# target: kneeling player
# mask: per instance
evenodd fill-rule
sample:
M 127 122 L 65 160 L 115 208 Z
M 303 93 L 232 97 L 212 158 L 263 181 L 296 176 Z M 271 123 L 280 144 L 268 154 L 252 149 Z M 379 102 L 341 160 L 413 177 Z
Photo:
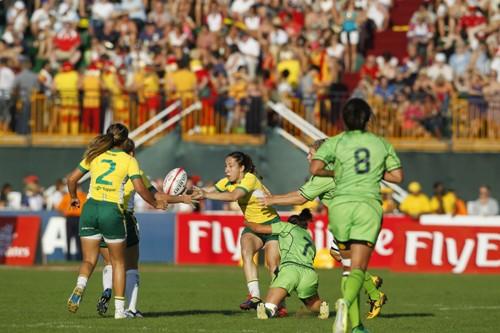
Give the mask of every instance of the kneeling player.
M 318 318 L 326 320 L 329 316 L 329 307 L 327 302 L 321 300 L 318 294 L 318 276 L 313 267 L 313 262 L 316 252 L 314 244 L 307 229 L 307 225 L 312 219 L 312 215 L 308 209 L 304 209 L 299 215 L 293 215 L 288 219 L 289 223 L 280 222 L 269 225 L 259 224 L 246 222 L 246 225 L 255 232 L 261 234 L 274 234 L 279 236 L 280 254 L 281 258 L 279 268 L 272 282 L 264 304 L 260 303 L 257 308 L 257 317 L 260 319 L 268 319 L 276 316 L 279 304 L 289 295 L 295 291 L 298 296 L 308 309 L 314 312 L 319 312 Z

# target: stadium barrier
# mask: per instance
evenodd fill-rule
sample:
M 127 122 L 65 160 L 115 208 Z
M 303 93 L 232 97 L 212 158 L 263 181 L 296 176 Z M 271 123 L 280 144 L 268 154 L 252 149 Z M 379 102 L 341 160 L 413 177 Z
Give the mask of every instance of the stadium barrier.
M 401 272 L 455 273 L 500 274 L 500 217 L 482 217 L 468 216 L 454 217 L 443 215 L 428 215 L 422 217 L 420 223 L 405 216 L 385 216 L 382 229 L 375 247 L 370 266 L 376 268 L 383 268 Z M 140 246 L 141 262 L 154 262 L 183 264 L 230 265 L 238 265 L 240 261 L 240 236 L 243 226 L 243 216 L 230 212 L 218 212 L 203 214 L 181 214 L 157 212 L 136 213 L 140 225 L 141 241 Z M 0 263 L 15 265 L 33 265 L 36 257 L 41 257 L 43 262 L 63 261 L 67 250 L 66 243 L 66 220 L 55 212 L 0 212 Z M 318 254 L 327 254 L 333 238 L 327 229 L 328 225 L 327 215 L 318 215 L 309 226 Z M 37 241 L 40 236 L 41 242 L 37 253 Z M 322 264 L 318 261 L 319 267 L 332 267 Z

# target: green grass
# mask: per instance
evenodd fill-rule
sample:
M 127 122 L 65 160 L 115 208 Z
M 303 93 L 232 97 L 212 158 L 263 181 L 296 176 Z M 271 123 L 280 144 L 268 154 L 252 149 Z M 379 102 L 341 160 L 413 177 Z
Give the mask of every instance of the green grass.
M 91 280 L 77 315 L 66 311 L 66 301 L 76 281 L 76 266 L 54 266 L 26 268 L 0 267 L 0 332 L 71 332 L 94 331 L 119 332 L 270 332 L 330 332 L 333 319 L 322 321 L 310 316 L 296 313 L 302 306 L 295 296 L 288 299 L 289 318 L 260 321 L 255 318 L 255 312 L 241 312 L 238 307 L 246 293 L 241 267 L 193 267 L 157 265 L 142 265 L 139 307 L 147 318 L 141 319 L 116 321 L 112 318 L 113 308 L 108 311 L 108 316 L 104 318 L 98 316 L 94 308 L 101 289 L 101 275 L 99 270 Z M 383 289 L 390 299 L 379 318 L 364 323 L 373 332 L 499 332 L 500 320 L 500 292 L 498 276 L 455 275 L 397 274 L 385 271 L 373 271 L 384 278 Z M 320 295 L 333 304 L 338 296 L 340 274 L 338 270 L 321 270 L 320 275 Z M 262 293 L 268 280 L 263 278 L 261 284 Z M 363 312 L 369 308 L 363 304 Z M 266 276 L 263 269 L 260 276 Z

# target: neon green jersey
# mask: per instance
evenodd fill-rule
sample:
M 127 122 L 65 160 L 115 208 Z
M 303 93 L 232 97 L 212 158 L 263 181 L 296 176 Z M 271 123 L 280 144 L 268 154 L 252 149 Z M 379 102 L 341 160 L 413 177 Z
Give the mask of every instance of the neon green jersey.
M 334 178 L 329 177 L 325 177 L 311 176 L 307 182 L 300 187 L 299 192 L 306 200 L 313 201 L 317 196 L 323 203 L 327 204 L 333 199 L 336 186 Z M 327 170 L 333 170 L 333 164 L 327 164 Z
M 334 163 L 335 181 L 337 187 L 334 192 L 334 197 L 340 199 L 348 201 L 363 201 L 366 199 L 373 199 L 381 201 L 380 194 L 380 183 L 385 171 L 391 171 L 401 167 L 401 163 L 392 145 L 382 138 L 375 135 L 369 132 L 357 131 L 347 131 L 329 139 L 323 143 L 314 156 L 314 159 L 321 160 L 327 164 Z
M 316 253 L 316 249 L 309 231 L 291 223 L 279 222 L 271 225 L 273 234 L 277 234 L 279 236 L 280 258 L 280 266 L 291 263 L 313 268 L 313 263 Z
M 119 204 L 123 204 L 124 190 L 125 183 L 130 179 L 140 178 L 141 177 L 137 160 L 122 150 L 118 149 L 111 149 L 101 154 L 92 160 L 90 164 L 83 160 L 78 167 L 83 173 L 90 172 L 91 182 L 89 189 L 89 198 L 101 201 L 113 202 Z

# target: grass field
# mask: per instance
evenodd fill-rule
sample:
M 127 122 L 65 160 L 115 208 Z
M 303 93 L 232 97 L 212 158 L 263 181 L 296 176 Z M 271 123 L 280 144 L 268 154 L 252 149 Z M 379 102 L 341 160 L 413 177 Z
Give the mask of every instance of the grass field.
M 66 309 L 66 300 L 75 284 L 77 266 L 52 266 L 29 268 L 0 267 L 0 332 L 83 332 L 90 331 L 123 332 L 279 332 L 331 332 L 332 320 L 322 321 L 301 311 L 301 304 L 294 296 L 288 299 L 290 318 L 262 321 L 255 319 L 255 312 L 241 312 L 237 306 L 246 294 L 241 268 L 231 267 L 181 267 L 161 265 L 142 265 L 142 269 L 139 308 L 145 315 L 144 319 L 114 321 L 112 306 L 108 312 L 108 316 L 103 318 L 97 315 L 95 307 L 101 288 L 101 275 L 99 270 L 91 279 L 78 314 L 70 314 Z M 384 278 L 383 289 L 390 299 L 379 318 L 364 323 L 372 332 L 500 332 L 500 276 L 415 275 L 390 273 L 386 271 L 373 271 Z M 339 295 L 339 270 L 325 270 L 320 272 L 320 294 L 332 304 Z M 262 280 L 261 285 L 265 286 L 268 278 Z M 263 269 L 260 276 L 266 276 Z

